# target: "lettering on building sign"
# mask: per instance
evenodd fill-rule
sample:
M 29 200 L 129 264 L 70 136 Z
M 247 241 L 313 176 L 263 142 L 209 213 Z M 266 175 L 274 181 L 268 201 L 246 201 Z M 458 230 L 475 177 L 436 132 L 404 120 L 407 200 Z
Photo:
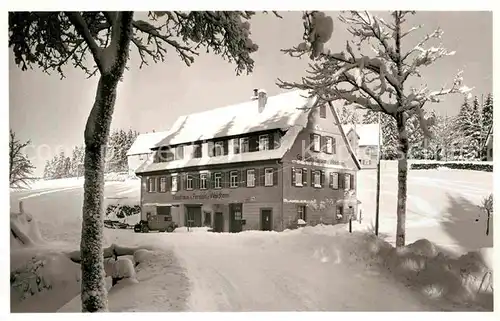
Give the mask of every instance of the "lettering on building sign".
M 310 162 L 326 164 L 335 165 L 340 165 L 344 166 L 345 164 L 345 162 L 332 159 L 321 159 L 313 156 L 303 157 L 302 155 L 298 154 L 297 154 L 296 158 L 300 161 L 306 161 Z
M 228 198 L 230 195 L 226 193 L 205 193 L 203 194 L 182 195 L 173 195 L 173 199 L 176 200 L 198 200 L 215 199 L 219 199 Z

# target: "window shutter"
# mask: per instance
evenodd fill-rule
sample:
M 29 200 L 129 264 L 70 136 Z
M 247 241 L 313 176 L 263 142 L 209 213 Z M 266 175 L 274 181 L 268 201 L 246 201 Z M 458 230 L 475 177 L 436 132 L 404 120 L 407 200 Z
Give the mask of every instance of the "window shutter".
M 259 140 L 258 136 L 250 136 L 248 142 L 249 140 L 249 151 L 251 152 L 258 151 Z
M 326 152 L 326 136 L 320 136 L 320 148 L 321 152 Z
M 179 156 L 178 154 L 179 159 L 183 159 L 184 157 L 184 146 L 180 145 L 182 146 L 179 146 Z
M 296 176 L 295 169 L 293 166 L 291 169 L 291 185 L 294 186 L 295 186 L 296 182 Z
M 210 141 L 207 143 L 208 147 L 208 153 L 209 157 L 213 157 L 214 155 L 214 142 L 212 141 Z
M 343 184 L 344 182 L 343 177 L 343 173 L 338 173 L 338 189 L 342 189 L 344 184 Z
M 224 140 L 223 143 L 223 155 L 228 155 L 228 140 Z
M 354 188 L 354 184 L 355 180 L 354 181 L 354 176 L 352 173 L 350 176 L 350 184 L 351 190 L 352 190 L 356 189 Z
M 166 178 L 166 191 L 170 191 L 171 189 L 171 175 L 167 175 Z
M 260 181 L 259 176 L 259 168 L 253 168 L 254 170 L 254 184 L 255 186 L 259 186 Z
M 247 171 L 245 170 L 241 170 L 240 173 L 240 178 L 241 186 L 246 186 Z
M 193 174 L 193 189 L 199 189 L 200 175 L 199 173 L 195 173 L 197 174 Z
M 227 187 L 225 183 L 225 172 L 222 171 L 218 173 L 220 173 L 220 184 L 221 188 L 225 188 Z
M 310 133 L 310 146 L 309 146 L 311 151 L 314 151 L 314 134 L 312 133 Z
M 307 168 L 303 168 L 302 179 L 302 184 L 303 186 L 307 186 L 307 182 L 308 170 Z
M 332 188 L 333 188 L 333 173 L 329 173 L 329 187 Z
M 274 146 L 274 133 L 271 133 L 266 136 L 268 136 L 269 148 L 269 149 L 273 150 L 271 149 L 275 149 Z
M 321 170 L 320 181 L 321 187 L 323 188 L 325 184 L 325 171 L 323 170 Z
M 277 186 L 278 184 L 278 168 L 273 168 L 273 186 Z
M 213 173 L 209 172 L 207 172 L 206 179 L 206 183 L 207 189 L 212 189 L 214 188 L 213 177 Z
M 159 192 L 160 190 L 160 181 L 161 181 L 160 177 L 156 177 L 156 192 Z
M 335 154 L 336 154 L 336 139 L 334 138 L 332 138 L 332 153 Z
M 260 186 L 265 186 L 265 168 L 260 168 Z

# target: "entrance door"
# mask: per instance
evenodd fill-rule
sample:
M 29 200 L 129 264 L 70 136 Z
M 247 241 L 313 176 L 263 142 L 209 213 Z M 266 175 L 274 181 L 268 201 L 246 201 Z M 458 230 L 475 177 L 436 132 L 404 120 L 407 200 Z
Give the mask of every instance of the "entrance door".
M 224 220 L 223 213 L 221 212 L 216 212 L 214 216 L 214 232 L 219 232 L 219 233 L 224 231 Z
M 242 231 L 242 204 L 240 203 L 236 203 L 232 204 L 229 204 L 230 224 L 230 232 L 236 233 Z
M 264 231 L 271 231 L 272 229 L 272 209 L 261 209 L 261 230 Z
M 202 223 L 201 206 L 186 206 L 186 224 L 184 225 L 191 227 L 202 227 Z

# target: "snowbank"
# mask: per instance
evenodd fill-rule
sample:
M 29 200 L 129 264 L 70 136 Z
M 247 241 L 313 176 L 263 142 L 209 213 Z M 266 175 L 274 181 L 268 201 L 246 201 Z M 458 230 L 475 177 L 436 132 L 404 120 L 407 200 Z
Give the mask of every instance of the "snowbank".
M 328 261 L 330 257 L 336 257 L 337 261 L 348 261 L 364 262 L 368 268 L 376 266 L 382 271 L 429 297 L 436 299 L 444 299 L 458 303 L 471 302 L 479 298 L 478 294 L 485 295 L 491 295 L 490 299 L 492 300 L 493 285 L 492 280 L 492 249 L 470 252 L 458 257 L 447 256 L 433 243 L 425 239 L 419 240 L 402 248 L 397 248 L 371 234 L 361 232 L 347 233 L 345 225 L 331 226 L 322 225 L 313 227 L 307 227 L 291 231 L 286 231 L 287 235 L 308 234 L 335 237 L 334 241 L 330 238 L 331 247 L 327 248 L 322 247 L 321 252 L 317 251 L 319 246 L 311 244 L 324 261 Z

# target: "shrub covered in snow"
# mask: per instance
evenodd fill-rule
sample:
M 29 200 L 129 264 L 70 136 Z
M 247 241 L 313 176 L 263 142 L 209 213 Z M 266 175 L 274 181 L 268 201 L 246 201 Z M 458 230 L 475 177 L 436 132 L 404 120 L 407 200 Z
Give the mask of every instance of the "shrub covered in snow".
M 410 165 L 410 169 L 415 170 L 419 170 L 436 169 L 444 167 L 449 169 L 468 170 L 491 172 L 493 171 L 493 164 L 485 164 L 474 162 L 476 163 L 462 162 L 434 162 L 432 163 L 414 163 Z

